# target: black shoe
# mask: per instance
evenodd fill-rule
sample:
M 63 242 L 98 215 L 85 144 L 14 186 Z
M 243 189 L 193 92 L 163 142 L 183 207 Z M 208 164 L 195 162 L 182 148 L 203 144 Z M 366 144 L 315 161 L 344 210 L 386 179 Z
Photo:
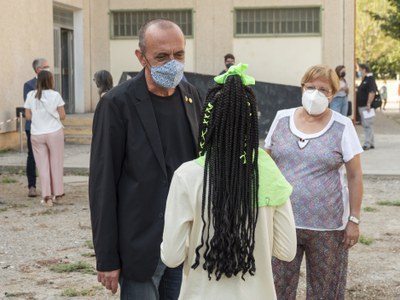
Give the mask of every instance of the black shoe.
M 371 147 L 367 146 L 364 146 L 362 147 L 364 151 L 365 149 L 365 151 L 371 149 Z
M 370 149 L 374 149 L 376 148 L 372 145 L 371 144 Z

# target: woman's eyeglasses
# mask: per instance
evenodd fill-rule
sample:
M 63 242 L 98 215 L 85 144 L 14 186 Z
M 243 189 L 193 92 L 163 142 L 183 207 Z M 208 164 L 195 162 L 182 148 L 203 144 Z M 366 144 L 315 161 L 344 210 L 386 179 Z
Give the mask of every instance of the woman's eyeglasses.
M 331 96 L 331 90 L 330 90 L 323 88 L 318 89 L 313 86 L 307 86 L 305 85 L 303 86 L 304 92 L 311 94 L 315 92 L 317 90 L 320 96 L 324 96 L 328 97 Z

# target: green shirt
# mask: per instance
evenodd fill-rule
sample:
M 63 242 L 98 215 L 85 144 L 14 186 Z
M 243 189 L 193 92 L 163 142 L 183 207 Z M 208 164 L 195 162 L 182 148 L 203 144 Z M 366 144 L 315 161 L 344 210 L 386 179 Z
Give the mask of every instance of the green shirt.
M 279 206 L 285 203 L 289 198 L 292 192 L 293 188 L 287 181 L 278 168 L 275 163 L 269 155 L 263 150 L 259 148 L 258 160 L 259 180 L 258 203 L 259 207 L 266 206 Z M 200 165 L 204 167 L 205 161 L 205 156 L 202 156 L 195 160 Z

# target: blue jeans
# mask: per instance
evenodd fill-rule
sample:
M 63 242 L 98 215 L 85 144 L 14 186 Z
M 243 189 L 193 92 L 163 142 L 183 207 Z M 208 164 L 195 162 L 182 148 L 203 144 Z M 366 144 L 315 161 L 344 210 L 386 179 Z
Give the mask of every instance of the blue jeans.
M 120 286 L 121 290 L 120 299 L 125 300 L 177 300 L 179 296 L 182 278 L 182 265 L 176 268 L 169 268 L 164 265 L 161 260 L 160 260 L 153 275 L 151 280 L 144 282 L 138 282 L 125 279 L 121 276 L 120 281 Z
M 30 130 L 26 130 L 27 144 L 28 152 L 26 168 L 26 173 L 28 181 L 28 188 L 32 187 L 36 187 L 36 166 L 34 158 L 32 146 L 31 141 L 31 134 Z
M 348 106 L 348 100 L 346 96 L 342 97 L 337 96 L 333 98 L 330 103 L 330 108 L 335 111 L 345 116 L 347 116 Z

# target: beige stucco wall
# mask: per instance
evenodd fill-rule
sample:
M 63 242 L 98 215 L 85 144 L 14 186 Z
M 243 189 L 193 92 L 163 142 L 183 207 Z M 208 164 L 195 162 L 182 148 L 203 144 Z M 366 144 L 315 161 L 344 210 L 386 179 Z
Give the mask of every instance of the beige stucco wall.
M 25 0 L 14 1 L 0 0 L 0 5 L 2 8 L 2 15 L 0 19 L 0 27 L 2 30 L 0 37 L 1 52 L 0 59 L 0 65 L 2 69 L 2 80 L 0 80 L 0 122 L 10 119 L 15 117 L 15 108 L 19 106 L 23 106 L 23 83 L 35 76 L 31 66 L 34 58 L 39 57 L 45 57 L 51 62 L 53 59 L 53 28 L 47 24 L 52 24 L 52 3 L 46 0 L 39 0 L 35 1 Z M 14 121 L 11 127 L 3 127 L 0 134 L 0 149 L 11 148 L 18 147 L 17 140 L 17 132 L 11 130 L 16 130 L 16 122 Z M 9 133 L 2 133 L 5 131 Z
M 248 63 L 250 67 L 249 72 L 259 81 L 263 81 L 283 84 L 298 85 L 301 77 L 306 69 L 313 64 L 324 63 L 334 67 L 339 64 L 345 64 L 350 75 L 354 58 L 354 26 L 353 19 L 354 0 L 339 0 L 335 1 L 323 0 L 229 0 L 222 1 L 205 0 L 201 1 L 172 1 L 171 5 L 158 1 L 146 1 L 146 9 L 193 8 L 194 36 L 187 39 L 186 60 L 185 70 L 205 74 L 218 74 L 224 67 L 223 56 L 230 51 L 236 56 L 238 62 Z M 234 8 L 274 7 L 303 7 L 306 6 L 321 6 L 321 36 L 265 37 L 234 37 Z M 133 55 L 134 50 L 137 46 L 137 40 L 110 40 L 110 52 L 111 68 L 114 75 L 119 77 L 122 71 L 139 71 L 141 67 Z M 110 10 L 135 9 L 141 9 L 142 3 L 132 3 L 127 0 L 112 0 L 110 4 Z M 347 18 L 345 24 L 343 18 Z M 352 82 L 351 77 L 347 79 Z
M 16 1 L 0 0 L 2 11 L 0 25 L 3 30 L 0 36 L 1 53 L 0 60 L 3 76 L 0 82 L 0 122 L 15 118 L 15 107 L 23 105 L 23 83 L 34 76 L 31 66 L 33 58 L 46 57 L 52 67 L 54 63 L 53 34 L 53 4 L 74 12 L 75 99 L 76 112 L 93 112 L 98 102 L 97 89 L 92 80 L 94 73 L 101 69 L 111 70 L 116 85 L 123 71 L 139 71 L 141 67 L 136 58 L 134 52 L 137 47 L 137 39 L 127 40 L 110 40 L 110 18 L 109 14 L 110 10 L 151 9 L 193 9 L 193 18 L 194 30 L 193 37 L 187 39 L 186 56 L 186 71 L 208 74 L 217 74 L 224 68 L 223 57 L 228 51 L 236 55 L 238 61 L 250 64 L 249 72 L 259 81 L 297 85 L 306 67 L 316 63 L 325 63 L 334 67 L 339 64 L 344 64 L 347 68 L 349 85 L 353 88 L 354 40 L 354 0 L 217 0 L 172 0 L 168 2 L 156 0 L 148 0 L 144 2 L 127 0 L 20 0 Z M 234 8 L 317 6 L 322 7 L 322 35 L 314 37 L 264 37 L 256 38 L 234 37 Z M 11 146 L 18 147 L 14 142 L 20 139 L 15 120 L 6 125 L 0 125 L 0 149 Z
M 89 13 L 91 1 L 77 0 L 59 0 L 55 1 L 41 0 L 20 0 L 16 1 L 0 0 L 0 4 L 2 8 L 2 16 L 0 20 L 0 25 L 3 30 L 0 36 L 1 53 L 0 60 L 3 76 L 0 82 L 0 122 L 15 117 L 15 108 L 23 105 L 23 84 L 35 75 L 31 66 L 34 59 L 40 57 L 46 58 L 49 62 L 51 69 L 54 65 L 53 16 L 53 4 L 74 12 L 74 20 L 75 92 L 75 101 L 78 112 L 91 111 L 91 84 L 91 49 L 90 30 L 91 22 Z M 19 148 L 19 133 L 15 122 L 7 125 L 7 127 L 0 126 L 0 149 L 11 148 Z M 96 49 L 98 60 L 109 62 L 109 45 L 103 41 L 108 39 L 108 31 L 103 30 L 105 38 L 98 40 L 102 45 L 106 44 L 105 51 Z M 108 4 L 106 0 L 96 0 L 96 6 L 104 2 L 103 10 L 108 12 Z M 96 60 L 96 64 L 101 65 Z

